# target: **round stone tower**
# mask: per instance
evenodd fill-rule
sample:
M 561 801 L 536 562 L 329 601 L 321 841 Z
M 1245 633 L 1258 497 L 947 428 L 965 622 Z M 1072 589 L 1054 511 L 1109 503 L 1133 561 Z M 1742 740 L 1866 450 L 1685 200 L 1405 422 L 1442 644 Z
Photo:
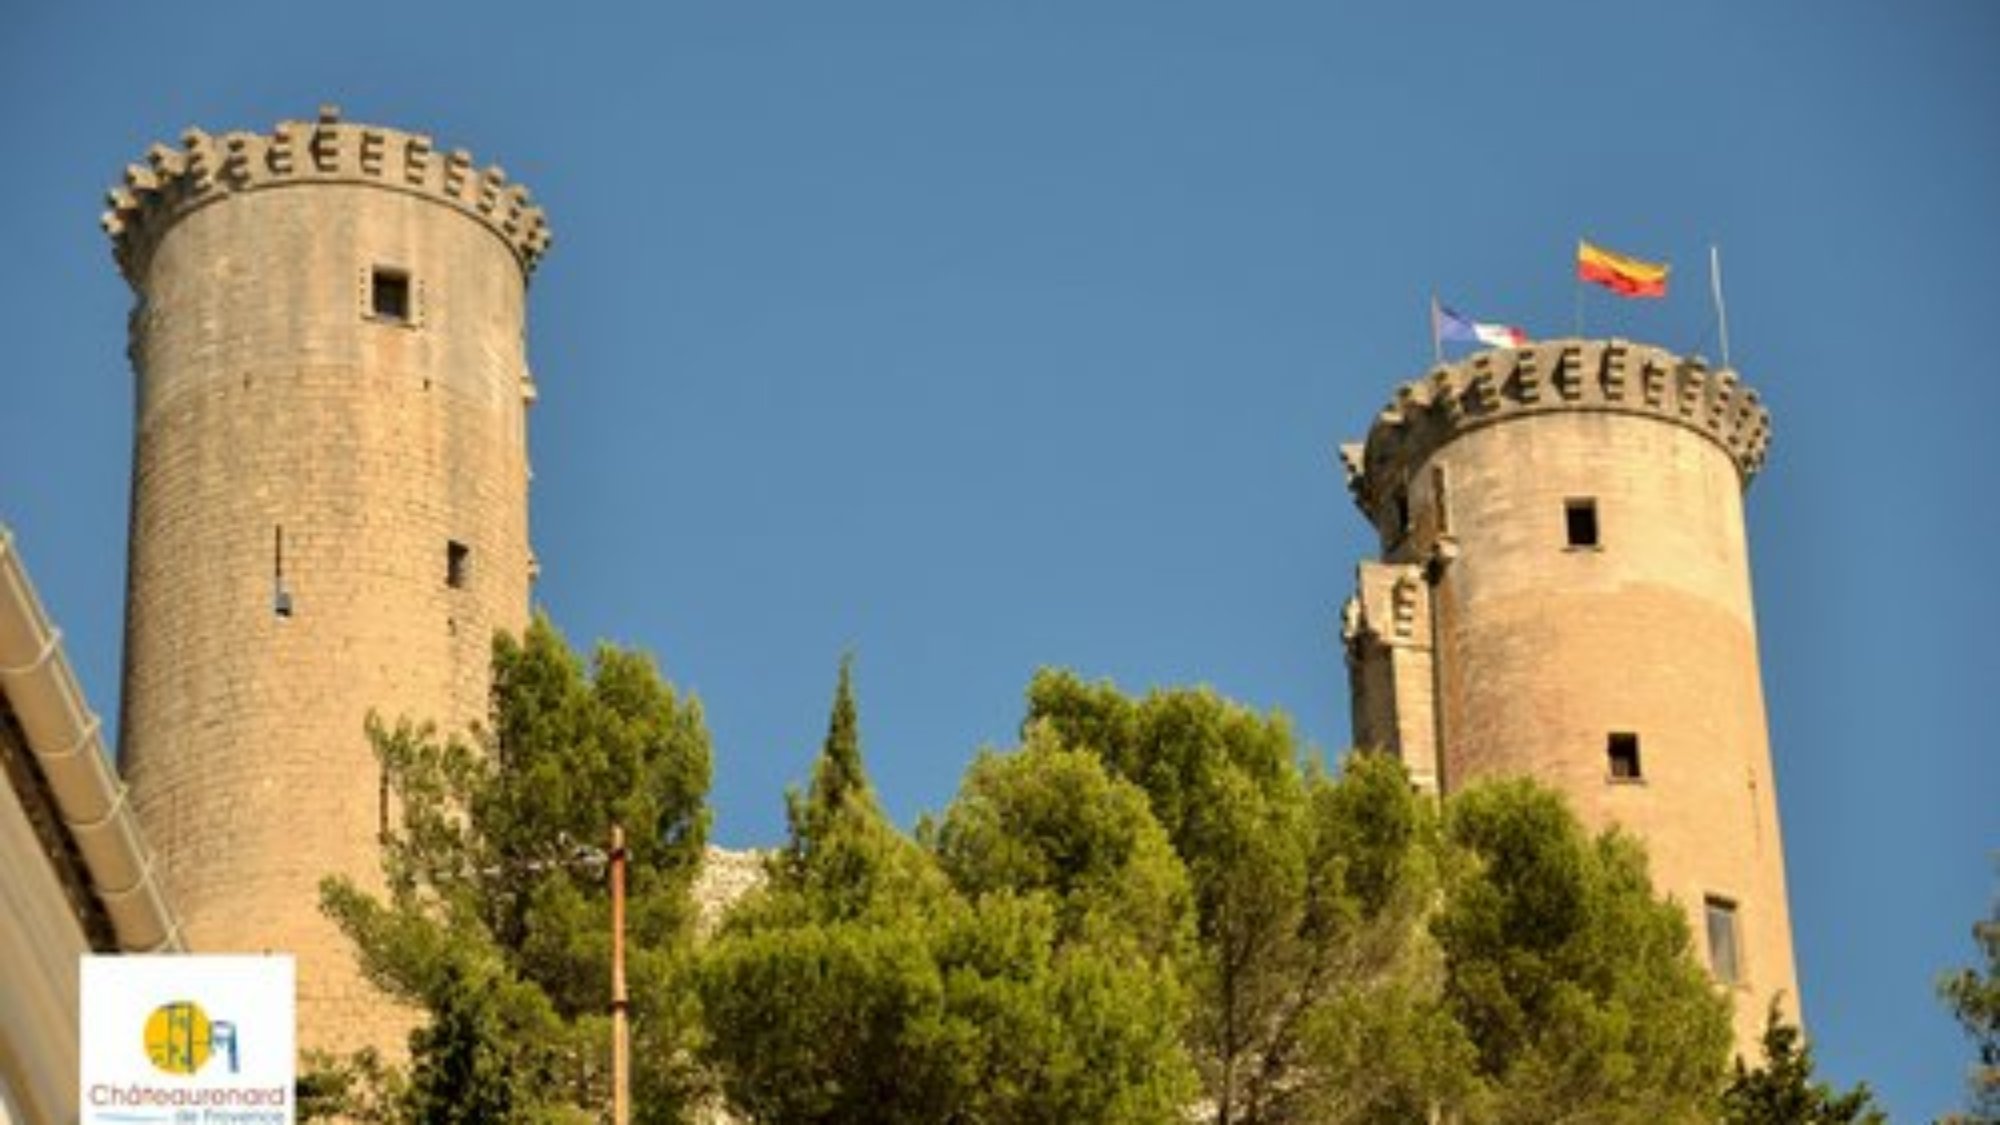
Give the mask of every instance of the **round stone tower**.
M 550 238 L 542 212 L 497 167 L 478 168 L 464 151 L 439 152 L 424 135 L 344 122 L 328 107 L 313 121 L 280 123 L 271 134 L 186 132 L 180 149 L 157 145 L 127 171 L 104 220 L 120 269 L 137 294 L 129 331 L 137 390 L 120 763 L 193 950 L 291 952 L 298 956 L 301 1046 L 343 1049 L 384 1041 L 402 1020 L 358 976 L 346 940 L 318 911 L 318 881 L 335 872 L 380 885 L 378 844 L 389 800 L 363 726 L 371 713 L 461 730 L 486 716 L 491 637 L 526 625 L 533 560 L 528 541 L 525 412 L 535 393 L 525 356 L 524 290 Z
M 1569 340 L 1477 354 L 1402 387 L 1361 445 L 1343 449 L 1355 498 L 1382 538 L 1382 559 L 1361 564 L 1358 591 L 1345 616 L 1357 744 L 1396 749 L 1421 784 L 1446 792 L 1485 778 L 1528 775 L 1564 792 L 1587 825 L 1620 825 L 1646 841 L 1656 885 L 1686 908 L 1698 948 L 1735 1001 L 1737 1045 L 1753 1058 L 1769 1000 L 1779 993 L 1795 1020 L 1797 995 L 1779 828 L 1761 682 L 1741 495 L 1763 462 L 1770 434 L 1768 412 L 1733 373 L 1625 341 Z

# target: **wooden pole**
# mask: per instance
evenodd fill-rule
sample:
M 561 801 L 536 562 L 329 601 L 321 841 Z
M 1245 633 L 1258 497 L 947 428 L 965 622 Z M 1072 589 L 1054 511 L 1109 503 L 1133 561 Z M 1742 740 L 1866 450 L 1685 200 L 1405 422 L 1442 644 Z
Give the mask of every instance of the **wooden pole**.
M 628 1015 L 629 1001 L 627 993 L 625 965 L 625 903 L 627 854 L 622 827 L 614 823 L 610 831 L 610 873 L 612 908 L 612 973 L 610 1011 L 612 1018 L 613 1048 L 612 1067 L 613 1071 L 612 1116 L 613 1125 L 630 1125 L 630 1068 Z

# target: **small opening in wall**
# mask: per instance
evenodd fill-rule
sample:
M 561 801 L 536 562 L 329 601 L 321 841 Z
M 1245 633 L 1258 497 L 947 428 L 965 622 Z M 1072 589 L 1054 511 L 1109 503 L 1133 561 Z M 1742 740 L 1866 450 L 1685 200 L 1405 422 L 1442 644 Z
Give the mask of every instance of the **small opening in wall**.
M 274 615 L 282 619 L 289 619 L 293 613 L 292 597 L 285 583 L 284 566 L 284 541 L 282 525 L 274 526 L 274 548 L 273 601 L 272 606 Z
M 1567 545 L 1572 548 L 1595 548 L 1601 545 L 1597 507 L 1594 498 L 1567 499 L 1565 506 Z
M 407 325 L 411 320 L 411 279 L 407 271 L 381 267 L 377 267 L 371 272 L 370 303 L 371 314 L 376 318 Z
M 1737 904 L 1732 900 L 1711 894 L 1705 898 L 1704 910 L 1711 970 L 1718 981 L 1727 985 L 1738 985 L 1743 981 L 1738 938 Z
M 1640 781 L 1643 777 L 1640 754 L 1640 741 L 1637 733 L 1625 732 L 1612 732 L 1607 737 L 1607 755 L 1609 775 L 1613 781 Z
M 446 565 L 446 583 L 450 588 L 461 589 L 465 587 L 469 578 L 470 564 L 470 549 L 466 544 L 453 540 L 447 542 Z
M 1431 473 L 1433 507 L 1436 514 L 1437 531 L 1441 534 L 1451 534 L 1450 508 L 1449 508 L 1446 473 L 1443 466 L 1433 466 Z

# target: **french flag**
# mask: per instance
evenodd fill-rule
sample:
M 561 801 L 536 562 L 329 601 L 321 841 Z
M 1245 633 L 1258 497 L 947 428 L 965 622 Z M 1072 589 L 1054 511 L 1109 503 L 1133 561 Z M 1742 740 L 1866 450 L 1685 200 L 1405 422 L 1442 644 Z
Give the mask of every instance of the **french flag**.
M 1433 302 L 1433 324 L 1435 337 L 1442 341 L 1454 341 L 1484 344 L 1497 347 L 1522 347 L 1530 342 L 1528 336 L 1518 328 L 1502 324 L 1481 322 L 1470 319 L 1447 307 Z

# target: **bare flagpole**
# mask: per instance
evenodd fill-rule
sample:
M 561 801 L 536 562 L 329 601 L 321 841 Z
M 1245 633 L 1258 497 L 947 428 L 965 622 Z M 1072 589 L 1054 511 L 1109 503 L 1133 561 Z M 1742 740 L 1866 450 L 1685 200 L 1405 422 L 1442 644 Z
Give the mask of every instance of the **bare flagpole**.
M 1443 362 L 1441 344 L 1439 303 L 1434 291 L 1431 295 L 1430 326 L 1433 340 L 1434 364 L 1441 366 Z
M 1724 369 L 1731 367 L 1729 338 L 1721 276 L 1719 246 L 1712 244 L 1710 257 L 1712 292 L 1717 314 L 1721 355 Z
M 1574 299 L 1574 336 L 1580 339 L 1584 336 L 1583 327 L 1584 286 L 1580 273 L 1573 277 Z M 1580 239 L 1578 246 L 1578 258 L 1581 259 L 1582 248 L 1583 244 Z

